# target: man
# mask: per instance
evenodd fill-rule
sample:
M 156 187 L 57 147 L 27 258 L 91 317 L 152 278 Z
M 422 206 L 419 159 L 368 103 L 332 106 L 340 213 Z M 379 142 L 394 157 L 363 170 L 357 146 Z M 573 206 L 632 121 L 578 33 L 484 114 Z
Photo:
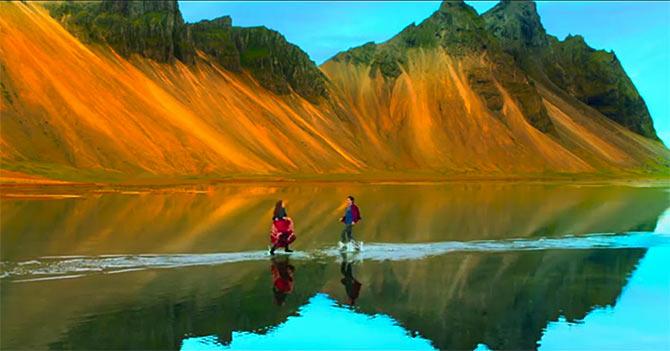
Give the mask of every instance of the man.
M 346 199 L 346 204 L 347 204 L 344 215 L 344 216 L 339 220 L 345 224 L 345 227 L 341 234 L 341 247 L 343 247 L 353 240 L 353 226 L 361 220 L 359 208 L 355 205 L 355 201 L 353 196 L 348 196 Z

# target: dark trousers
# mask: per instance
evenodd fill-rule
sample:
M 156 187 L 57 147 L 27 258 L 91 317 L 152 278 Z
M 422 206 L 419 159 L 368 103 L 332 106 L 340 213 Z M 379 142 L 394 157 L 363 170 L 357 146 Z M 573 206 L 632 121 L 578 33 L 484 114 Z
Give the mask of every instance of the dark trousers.
M 341 240 L 343 243 L 347 243 L 353 240 L 353 234 L 352 232 L 353 228 L 353 224 L 346 224 L 341 234 Z

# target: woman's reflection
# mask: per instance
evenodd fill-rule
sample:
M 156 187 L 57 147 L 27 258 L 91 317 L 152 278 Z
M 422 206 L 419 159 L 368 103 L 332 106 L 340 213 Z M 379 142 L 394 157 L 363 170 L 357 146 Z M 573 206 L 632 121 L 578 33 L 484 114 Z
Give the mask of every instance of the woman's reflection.
M 348 298 L 347 305 L 354 306 L 356 300 L 359 296 L 362 284 L 353 276 L 352 260 L 348 257 L 346 253 L 342 253 L 342 261 L 340 269 L 343 276 L 341 282 L 345 287 L 346 293 Z
M 274 302 L 279 306 L 283 305 L 288 294 L 290 294 L 293 290 L 294 276 L 295 267 L 291 265 L 287 256 L 277 256 L 272 258 L 271 272 L 273 281 Z

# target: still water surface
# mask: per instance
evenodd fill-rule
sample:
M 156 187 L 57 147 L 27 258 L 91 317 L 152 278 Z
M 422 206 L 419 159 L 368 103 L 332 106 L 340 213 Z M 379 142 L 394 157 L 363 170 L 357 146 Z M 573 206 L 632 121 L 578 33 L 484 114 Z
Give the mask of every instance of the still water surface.
M 670 191 L 661 185 L 513 183 L 500 182 L 404 185 L 336 184 L 254 184 L 195 186 L 172 188 L 98 189 L 68 188 L 2 189 L 1 214 L 0 346 L 4 349 L 314 349 L 603 349 L 669 349 L 670 341 Z M 265 253 L 273 203 L 283 198 L 297 227 L 296 254 L 271 258 Z M 364 219 L 355 229 L 355 237 L 365 242 L 362 252 L 342 254 L 336 249 L 344 196 L 355 194 Z

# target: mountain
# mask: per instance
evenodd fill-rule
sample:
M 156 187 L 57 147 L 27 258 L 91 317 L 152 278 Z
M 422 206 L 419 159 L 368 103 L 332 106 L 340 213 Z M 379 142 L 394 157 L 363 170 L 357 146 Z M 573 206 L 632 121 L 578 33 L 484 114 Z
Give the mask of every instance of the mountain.
M 533 78 L 558 91 L 563 91 L 592 107 L 607 117 L 633 131 L 648 138 L 659 140 L 654 129 L 651 117 L 645 103 L 614 53 L 601 50 L 595 50 L 586 44 L 583 37 L 569 35 L 563 42 L 552 36 L 547 34 L 541 22 L 534 2 L 504 0 L 483 15 L 488 30 L 495 35 L 520 64 Z
M 519 171 L 528 168 L 542 167 L 546 170 L 560 170 L 564 172 L 586 172 L 611 167 L 613 162 L 620 167 L 645 159 L 668 164 L 666 151 L 656 149 L 659 153 L 637 143 L 643 142 L 639 135 L 658 140 L 655 134 L 622 132 L 619 120 L 599 111 L 600 105 L 588 99 L 590 106 L 568 90 L 564 90 L 535 73 L 532 65 L 521 62 L 523 57 L 515 47 L 530 51 L 535 46 L 542 46 L 547 39 L 532 2 L 505 2 L 481 17 L 463 1 L 443 3 L 435 13 L 418 25 L 412 24 L 391 39 L 381 44 L 369 43 L 338 54 L 321 66 L 340 94 L 361 117 L 361 124 L 368 124 L 366 130 L 375 132 L 369 139 L 380 138 L 385 146 L 398 139 L 412 142 L 404 150 L 413 149 L 414 159 L 430 160 L 430 164 L 447 164 L 449 168 L 467 168 L 474 172 Z M 644 103 L 632 115 L 627 107 L 612 104 L 608 106 L 613 116 L 624 116 L 636 125 L 647 125 Z M 602 85 L 606 85 L 618 77 L 604 76 Z M 506 16 L 496 19 L 493 15 L 502 9 Z M 519 8 L 532 11 L 518 12 Z M 628 129 L 637 132 L 638 128 Z
M 215 58 L 217 62 L 230 71 L 237 72 L 247 69 L 262 86 L 278 94 L 288 94 L 291 90 L 313 102 L 318 102 L 319 98 L 327 96 L 325 78 L 321 72 L 303 51 L 295 45 L 288 43 L 282 35 L 275 31 L 262 27 L 245 28 L 232 26 L 232 19 L 228 16 L 210 20 L 204 20 L 189 26 L 191 30 L 196 47 L 208 55 Z
M 77 180 L 112 180 L 136 177 L 255 175 L 300 173 L 321 174 L 327 171 L 352 172 L 362 164 L 335 140 L 346 139 L 346 131 L 338 127 L 327 108 L 319 109 L 294 92 L 281 95 L 263 87 L 255 77 L 258 73 L 254 71 L 233 72 L 220 65 L 215 58 L 196 50 L 192 64 L 176 55 L 159 60 L 129 51 L 118 51 L 103 39 L 85 40 L 77 34 L 81 27 L 63 26 L 38 5 L 30 3 L 0 3 L 4 14 L 0 24 L 4 34 L 1 39 L 3 80 L 2 123 L 2 168 L 51 178 Z M 274 57 L 262 61 L 281 61 Z
M 512 58 L 501 52 L 500 44 L 485 30 L 483 21 L 472 8 L 462 2 L 443 2 L 439 10 L 418 26 L 412 24 L 386 43 L 377 45 L 371 43 L 359 48 L 338 55 L 332 60 L 348 62 L 352 60 L 370 65 L 373 78 L 378 71 L 383 77 L 395 79 L 404 72 L 409 73 L 412 69 L 407 63 L 413 59 L 411 51 L 423 49 L 431 51 L 444 51 L 455 59 L 468 61 L 464 66 L 464 75 L 471 88 L 484 102 L 490 112 L 499 113 L 503 107 L 503 96 L 496 87 L 496 83 L 502 84 L 521 109 L 528 122 L 542 132 L 548 132 L 554 129 L 537 92 L 527 78 L 514 64 Z M 487 56 L 487 61 L 466 60 L 481 55 Z M 367 63 L 365 57 L 370 58 Z
M 657 138 L 646 106 L 613 54 L 593 50 L 576 37 L 561 42 L 546 34 L 532 3 L 503 2 L 481 17 L 464 2 L 444 2 L 435 13 L 418 25 L 412 24 L 385 43 L 371 43 L 340 53 L 318 68 L 303 51 L 275 31 L 262 27 L 244 28 L 234 26 L 230 17 L 185 24 L 176 1 L 104 1 L 100 2 L 2 3 L 0 54 L 2 127 L 0 131 L 0 168 L 13 176 L 81 181 L 121 181 L 133 179 L 219 178 L 223 177 L 340 178 L 354 175 L 359 178 L 524 177 L 550 177 L 564 174 L 595 175 L 622 175 L 667 174 L 670 167 L 670 153 Z
M 188 29 L 183 20 L 176 1 L 121 1 L 106 0 L 99 2 L 80 2 L 66 1 L 53 4 L 46 3 L 53 17 L 58 19 L 80 38 L 87 42 L 103 42 L 110 45 L 115 51 L 125 56 L 136 53 L 161 62 L 170 62 L 176 59 L 186 62 L 193 62 L 194 48 L 188 37 Z
M 165 1 L 133 0 L 127 1 L 103 0 L 99 2 L 84 3 L 68 1 L 48 6 L 51 16 L 61 21 L 71 32 L 84 41 L 108 44 L 116 51 L 126 57 L 136 53 L 159 62 L 181 61 L 191 65 L 198 49 L 214 59 L 227 70 L 237 72 L 246 69 L 266 88 L 276 93 L 287 94 L 290 89 L 313 101 L 326 94 L 323 75 L 303 51 L 286 41 L 281 34 L 263 27 L 244 28 L 232 26 L 232 18 L 226 16 L 211 20 L 205 20 L 192 24 L 185 24 L 182 17 L 176 0 Z

